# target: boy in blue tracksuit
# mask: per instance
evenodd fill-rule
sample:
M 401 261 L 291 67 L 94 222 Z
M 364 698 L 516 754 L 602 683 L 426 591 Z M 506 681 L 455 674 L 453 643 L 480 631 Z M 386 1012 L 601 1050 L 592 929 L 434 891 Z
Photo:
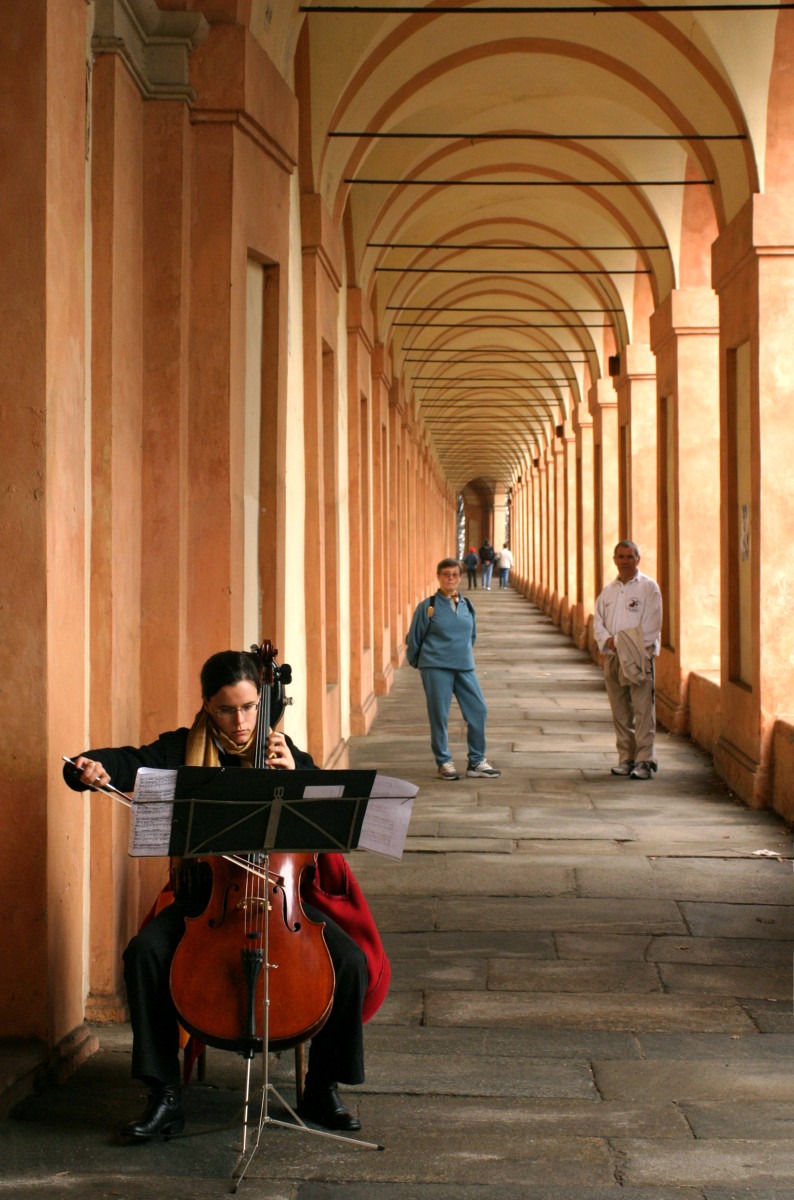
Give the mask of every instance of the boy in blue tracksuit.
M 460 596 L 461 567 L 457 559 L 448 558 L 441 561 L 437 566 L 438 590 L 434 596 L 421 602 L 416 608 L 406 640 L 408 663 L 420 670 L 426 697 L 431 730 L 431 745 L 438 767 L 438 777 L 447 780 L 459 779 L 450 755 L 447 728 L 452 696 L 456 696 L 468 730 L 468 757 L 467 776 L 474 778 L 494 778 L 502 774 L 485 760 L 485 726 L 487 709 L 474 668 L 473 645 L 476 638 L 476 622 L 474 610 L 469 601 Z

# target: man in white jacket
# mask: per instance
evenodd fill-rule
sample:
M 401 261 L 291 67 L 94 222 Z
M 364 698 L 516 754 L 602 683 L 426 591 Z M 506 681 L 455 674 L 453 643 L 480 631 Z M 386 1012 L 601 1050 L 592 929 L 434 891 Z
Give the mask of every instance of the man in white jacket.
M 654 746 L 655 724 L 654 670 L 653 659 L 659 653 L 662 618 L 662 598 L 657 582 L 639 571 L 640 554 L 636 543 L 623 539 L 615 546 L 614 560 L 619 576 L 606 586 L 597 599 L 594 623 L 594 634 L 598 647 L 604 654 L 604 676 L 615 728 L 619 762 L 611 773 L 638 779 L 650 779 L 657 768 Z

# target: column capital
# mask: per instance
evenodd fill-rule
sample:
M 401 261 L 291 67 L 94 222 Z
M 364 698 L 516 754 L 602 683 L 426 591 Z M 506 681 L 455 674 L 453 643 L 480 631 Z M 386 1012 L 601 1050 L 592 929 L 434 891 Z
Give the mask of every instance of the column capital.
M 719 334 L 719 302 L 716 292 L 709 287 L 688 289 L 679 289 L 672 291 L 652 314 L 650 320 L 651 348 L 656 355 L 671 337 L 701 336 L 705 333 Z
M 572 424 L 574 435 L 577 435 L 586 428 L 592 429 L 593 423 L 593 419 L 591 411 L 585 403 L 581 402 L 574 408 L 572 416 Z
M 587 394 L 587 401 L 590 412 L 595 416 L 597 411 L 617 407 L 618 399 L 613 382 L 611 378 L 600 378 L 594 382 Z
M 316 193 L 303 193 L 301 197 L 301 227 L 302 249 L 304 255 L 315 254 L 325 271 L 335 290 L 339 291 L 342 283 L 342 252 L 339 232 L 333 223 L 322 196 Z
M 383 343 L 375 342 L 372 349 L 372 355 L 371 370 L 373 382 L 380 381 L 387 390 L 391 387 L 393 376 L 390 358 Z
M 788 190 L 760 194 L 754 194 L 730 223 L 720 234 L 712 245 L 712 284 L 717 294 L 725 289 L 737 273 L 741 272 L 755 258 L 775 257 L 794 258 L 794 239 L 792 235 L 791 214 L 794 197 Z
M 624 347 L 620 354 L 620 368 L 619 375 L 613 379 L 613 383 L 616 390 L 628 379 L 646 379 L 655 377 L 656 367 L 656 360 L 649 344 L 639 343 L 630 343 Z
M 211 29 L 203 14 L 194 12 L 162 11 L 155 0 L 96 0 L 94 30 L 91 44 L 94 55 L 117 54 L 123 59 L 143 96 L 148 99 L 159 98 L 182 99 L 191 104 L 196 102 L 196 91 L 190 83 L 188 57 L 207 37 Z
M 346 301 L 346 324 L 348 334 L 355 334 L 360 338 L 367 352 L 371 355 L 373 350 L 374 342 L 372 313 L 360 288 L 351 287 L 347 289 Z

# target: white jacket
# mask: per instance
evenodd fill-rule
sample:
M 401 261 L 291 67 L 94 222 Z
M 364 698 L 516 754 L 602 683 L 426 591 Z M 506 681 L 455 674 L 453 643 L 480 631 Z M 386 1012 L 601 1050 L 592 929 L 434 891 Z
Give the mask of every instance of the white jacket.
M 641 626 L 644 645 L 649 654 L 654 656 L 659 654 L 662 617 L 662 599 L 660 589 L 654 580 L 638 571 L 634 578 L 624 585 L 618 577 L 607 585 L 596 600 L 594 623 L 594 634 L 598 647 L 602 652 L 613 653 L 605 647 L 607 640 L 623 630 Z

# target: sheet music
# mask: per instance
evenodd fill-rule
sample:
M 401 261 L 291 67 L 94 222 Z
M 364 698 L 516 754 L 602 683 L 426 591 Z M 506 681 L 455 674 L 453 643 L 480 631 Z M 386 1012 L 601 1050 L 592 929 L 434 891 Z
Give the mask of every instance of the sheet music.
M 414 796 L 404 798 L 394 797 L 371 798 L 368 802 L 358 841 L 358 848 L 368 850 L 396 860 L 401 859 L 410 819 Z
M 169 849 L 177 771 L 149 768 L 140 768 L 137 773 L 131 812 L 129 855 L 151 857 L 169 855 Z
M 306 799 L 337 799 L 343 796 L 345 788 L 341 785 L 309 785 L 304 788 L 303 797 Z

